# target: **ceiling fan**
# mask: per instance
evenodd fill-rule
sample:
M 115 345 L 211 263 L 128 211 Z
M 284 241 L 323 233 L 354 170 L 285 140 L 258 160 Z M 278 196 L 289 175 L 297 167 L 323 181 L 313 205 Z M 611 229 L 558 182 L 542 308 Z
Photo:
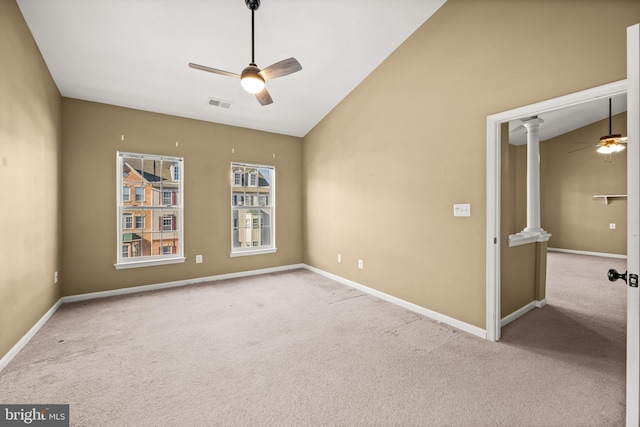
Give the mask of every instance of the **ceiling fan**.
M 192 68 L 221 75 L 240 78 L 242 87 L 248 92 L 254 94 L 259 103 L 263 106 L 273 103 L 271 96 L 265 87 L 266 80 L 272 79 L 288 75 L 301 70 L 302 68 L 299 62 L 293 57 L 277 62 L 261 70 L 256 64 L 254 56 L 255 51 L 254 42 L 254 14 L 260 5 L 260 0 L 245 0 L 245 3 L 251 11 L 251 38 L 252 42 L 251 63 L 239 74 L 192 63 L 187 64 Z
M 612 134 L 612 101 L 609 97 L 609 134 L 604 136 L 600 137 L 598 145 L 596 145 L 598 153 L 606 154 L 610 154 L 614 153 L 619 152 L 625 149 L 625 144 L 627 144 L 627 137 L 624 137 L 620 134 Z M 580 149 L 572 151 L 578 151 L 582 149 Z

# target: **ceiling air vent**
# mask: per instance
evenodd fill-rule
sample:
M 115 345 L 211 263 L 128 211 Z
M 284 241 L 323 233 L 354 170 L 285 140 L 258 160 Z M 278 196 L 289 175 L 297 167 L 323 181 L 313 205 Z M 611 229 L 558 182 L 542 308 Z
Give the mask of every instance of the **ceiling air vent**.
M 209 104 L 213 106 L 228 109 L 230 108 L 232 103 L 231 102 L 213 98 L 209 98 Z

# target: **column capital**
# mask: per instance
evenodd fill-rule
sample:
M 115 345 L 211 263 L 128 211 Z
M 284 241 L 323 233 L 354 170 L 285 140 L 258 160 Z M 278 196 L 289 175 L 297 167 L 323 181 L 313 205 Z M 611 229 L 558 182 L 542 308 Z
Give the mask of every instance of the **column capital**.
M 544 122 L 544 120 L 536 116 L 537 117 L 532 117 L 524 119 L 521 119 L 522 125 L 528 130 L 536 129 L 538 128 L 540 124 Z

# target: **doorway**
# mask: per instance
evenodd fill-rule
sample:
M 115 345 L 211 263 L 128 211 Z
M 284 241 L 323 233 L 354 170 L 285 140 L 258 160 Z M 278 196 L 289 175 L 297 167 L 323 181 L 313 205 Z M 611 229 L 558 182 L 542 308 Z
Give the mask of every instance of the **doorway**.
M 500 247 L 503 239 L 509 237 L 500 235 L 500 226 L 501 222 L 500 213 L 501 202 L 500 198 L 501 188 L 500 176 L 501 162 L 501 129 L 503 124 L 519 119 L 541 115 L 545 113 L 552 112 L 574 107 L 626 93 L 628 83 L 624 80 L 595 88 L 492 115 L 487 118 L 487 238 L 486 242 L 487 266 L 486 272 L 487 290 L 487 312 L 486 324 L 487 340 L 496 341 L 500 339 L 502 314 L 500 308 L 501 303 L 500 268 Z

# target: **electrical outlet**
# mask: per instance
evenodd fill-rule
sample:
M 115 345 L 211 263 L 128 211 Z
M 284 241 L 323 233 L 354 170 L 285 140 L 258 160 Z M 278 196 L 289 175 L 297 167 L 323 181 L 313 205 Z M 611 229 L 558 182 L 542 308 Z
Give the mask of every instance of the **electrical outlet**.
M 358 261 L 358 267 L 359 269 L 363 269 L 364 268 L 363 261 L 364 260 L 360 259 Z
M 337 257 L 337 262 L 340 263 L 342 262 L 342 259 L 341 254 L 338 254 Z
M 610 223 L 609 226 L 610 229 L 612 230 L 616 229 L 616 224 L 614 223 Z
M 201 255 L 196 255 L 195 260 L 197 264 L 198 262 L 198 264 L 203 262 L 203 256 Z
M 58 283 L 59 278 L 57 270 L 55 273 L 54 271 L 54 284 L 57 283 Z

